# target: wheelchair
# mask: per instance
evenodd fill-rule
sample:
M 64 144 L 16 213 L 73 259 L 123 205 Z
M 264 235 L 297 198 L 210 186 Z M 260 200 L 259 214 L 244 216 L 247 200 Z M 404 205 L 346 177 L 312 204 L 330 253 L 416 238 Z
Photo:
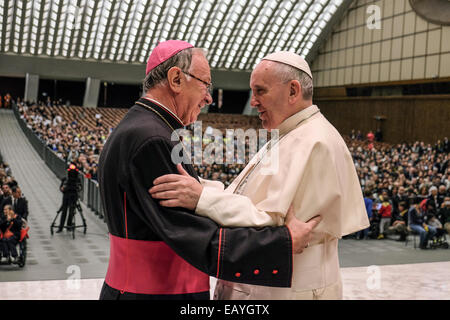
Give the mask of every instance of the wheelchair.
M 446 237 L 446 233 L 445 231 L 441 229 L 444 232 L 439 232 L 439 228 L 438 231 L 438 233 L 431 239 L 429 241 L 429 245 L 431 249 L 435 249 L 440 248 L 447 249 L 449 248 L 449 244 L 447 241 Z
M 29 238 L 29 234 L 28 233 L 30 228 L 27 224 L 27 221 L 24 219 L 22 219 L 23 223 L 20 235 L 20 239 L 18 241 L 16 245 L 16 248 L 18 255 L 17 259 L 14 261 L 12 261 L 11 257 L 7 257 L 6 261 L 1 260 L 0 264 L 3 265 L 8 265 L 17 264 L 20 268 L 24 267 L 26 263 L 27 251 L 27 239 Z M 0 238 L 3 238 L 3 234 L 2 237 Z M 3 241 L 3 239 L 0 240 Z

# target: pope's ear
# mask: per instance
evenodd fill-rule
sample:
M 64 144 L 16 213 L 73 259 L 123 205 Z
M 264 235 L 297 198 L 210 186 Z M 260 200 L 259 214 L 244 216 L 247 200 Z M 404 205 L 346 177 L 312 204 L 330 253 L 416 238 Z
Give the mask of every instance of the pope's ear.
M 298 100 L 302 98 L 301 85 L 299 81 L 297 80 L 292 80 L 291 82 L 290 80 L 289 95 L 289 101 L 291 104 L 295 104 Z
M 182 70 L 178 67 L 173 67 L 171 68 L 170 68 L 167 74 L 167 81 L 169 86 L 171 90 L 177 93 L 181 92 L 181 85 L 182 79 L 181 81 L 182 74 L 181 76 Z

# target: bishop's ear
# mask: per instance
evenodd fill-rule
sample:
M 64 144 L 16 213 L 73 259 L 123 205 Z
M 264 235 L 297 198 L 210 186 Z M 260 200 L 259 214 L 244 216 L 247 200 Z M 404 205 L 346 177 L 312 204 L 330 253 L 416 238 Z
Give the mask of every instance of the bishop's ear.
M 172 91 L 179 93 L 181 90 L 181 82 L 182 72 L 180 68 L 178 67 L 174 67 L 170 68 L 167 74 L 167 78 L 168 84 Z

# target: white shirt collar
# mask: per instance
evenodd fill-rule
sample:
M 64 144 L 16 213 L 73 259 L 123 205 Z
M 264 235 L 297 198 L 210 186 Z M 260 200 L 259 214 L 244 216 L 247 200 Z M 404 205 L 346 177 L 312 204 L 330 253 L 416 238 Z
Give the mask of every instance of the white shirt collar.
M 281 136 L 287 133 L 296 128 L 299 123 L 304 120 L 319 112 L 319 108 L 315 105 L 312 105 L 296 113 L 283 121 L 277 128 L 279 131 L 279 135 Z

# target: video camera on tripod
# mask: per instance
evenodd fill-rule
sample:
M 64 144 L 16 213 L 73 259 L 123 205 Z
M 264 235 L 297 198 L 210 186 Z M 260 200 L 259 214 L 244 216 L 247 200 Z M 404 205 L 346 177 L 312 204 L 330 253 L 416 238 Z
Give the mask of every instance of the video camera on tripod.
M 82 187 L 81 182 L 79 178 L 79 171 L 77 167 L 73 164 L 72 164 L 68 167 L 67 172 L 67 177 L 63 178 L 60 187 L 61 192 L 65 193 L 63 194 L 70 193 L 74 193 L 78 195 L 82 190 Z
M 51 233 L 53 236 L 53 228 L 57 227 L 58 229 L 55 233 L 60 233 L 65 228 L 69 231 L 72 231 L 73 238 L 75 238 L 75 228 L 84 227 L 84 235 L 86 232 L 87 226 L 86 221 L 83 215 L 81 205 L 79 199 L 79 194 L 82 190 L 82 185 L 79 176 L 78 168 L 74 164 L 70 164 L 67 170 L 67 177 L 63 178 L 60 186 L 60 190 L 63 194 L 63 199 L 61 207 L 59 208 L 50 228 Z M 81 217 L 83 224 L 81 225 L 76 225 L 75 220 L 75 214 L 77 210 Z M 60 213 L 61 215 L 60 224 L 56 227 L 55 222 Z M 69 215 L 67 221 L 67 225 L 65 226 L 65 222 L 68 209 L 69 211 Z

